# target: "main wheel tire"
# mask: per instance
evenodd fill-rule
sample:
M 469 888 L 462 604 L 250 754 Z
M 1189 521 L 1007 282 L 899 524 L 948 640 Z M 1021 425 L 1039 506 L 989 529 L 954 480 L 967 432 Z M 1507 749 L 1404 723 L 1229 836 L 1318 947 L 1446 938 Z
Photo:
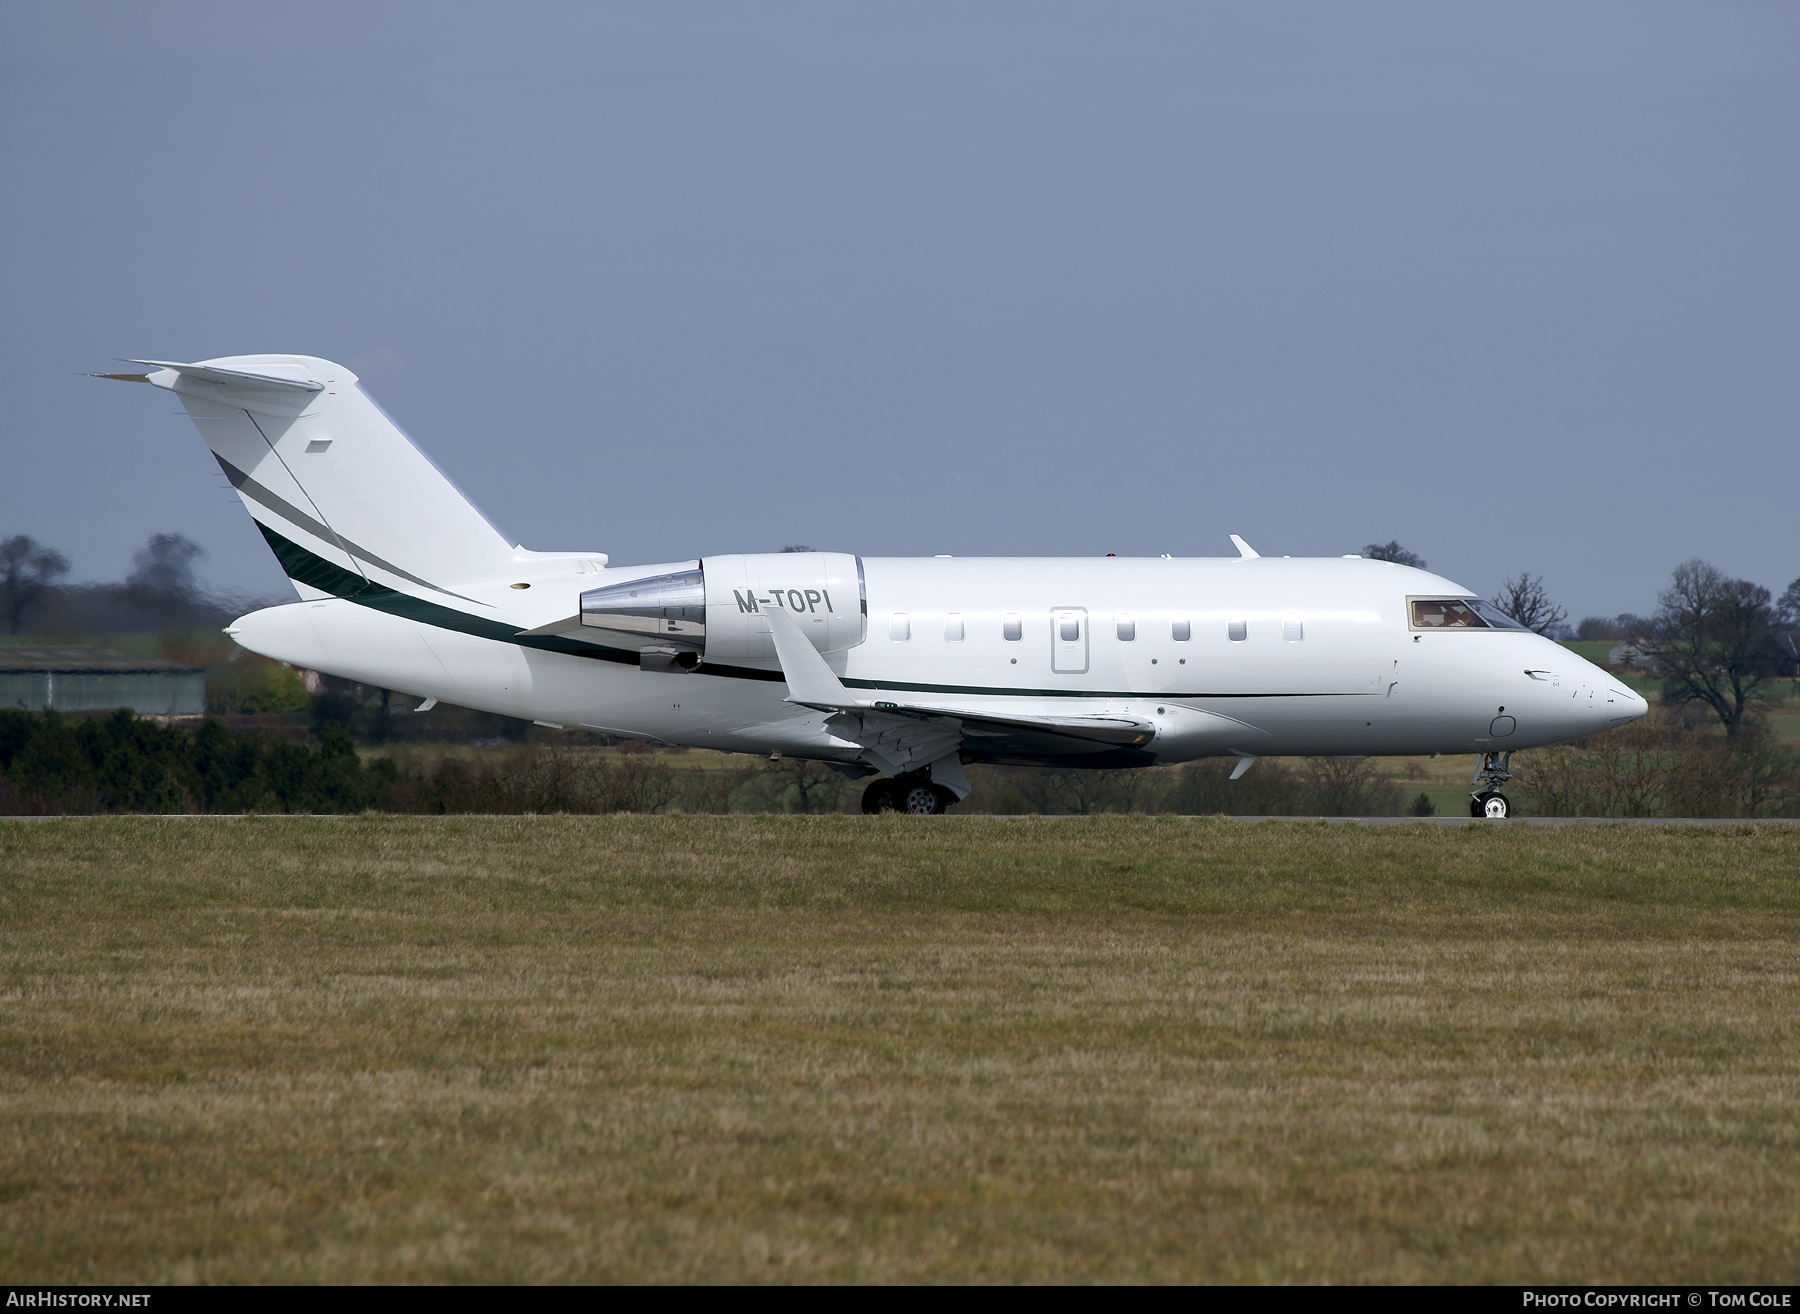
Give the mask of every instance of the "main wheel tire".
M 894 781 L 887 779 L 878 779 L 866 788 L 862 797 L 862 811 L 867 814 L 897 811 L 894 795 Z
M 894 794 L 898 806 L 897 810 L 917 815 L 939 815 L 943 810 L 943 801 L 938 789 L 925 779 L 918 777 L 900 779 L 895 782 Z
M 1471 796 L 1469 807 L 1469 815 L 1473 818 L 1479 819 L 1485 816 L 1484 807 L 1485 796 Z
M 1509 818 L 1511 810 L 1509 801 L 1504 794 L 1497 791 L 1486 794 L 1484 800 L 1483 814 L 1486 819 L 1493 820 L 1504 820 Z

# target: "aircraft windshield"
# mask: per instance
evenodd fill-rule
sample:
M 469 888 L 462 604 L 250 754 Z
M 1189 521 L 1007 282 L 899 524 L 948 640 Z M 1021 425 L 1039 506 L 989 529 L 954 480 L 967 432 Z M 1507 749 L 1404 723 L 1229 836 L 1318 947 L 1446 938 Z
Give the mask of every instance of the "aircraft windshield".
M 1520 630 L 1524 628 L 1493 604 L 1483 599 L 1470 597 L 1450 599 L 1414 599 L 1411 603 L 1411 623 L 1415 629 L 1499 629 Z
M 1500 629 L 1521 630 L 1527 628 L 1520 624 L 1494 604 L 1484 599 L 1471 598 L 1466 601 L 1490 626 Z

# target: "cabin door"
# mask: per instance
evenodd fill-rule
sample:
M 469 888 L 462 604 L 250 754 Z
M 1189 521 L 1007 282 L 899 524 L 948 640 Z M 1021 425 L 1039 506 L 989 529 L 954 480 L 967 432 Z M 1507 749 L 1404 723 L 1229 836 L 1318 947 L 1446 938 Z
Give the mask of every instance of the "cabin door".
M 1057 608 L 1052 611 L 1052 668 L 1055 673 L 1082 674 L 1088 671 L 1088 615 L 1084 608 Z

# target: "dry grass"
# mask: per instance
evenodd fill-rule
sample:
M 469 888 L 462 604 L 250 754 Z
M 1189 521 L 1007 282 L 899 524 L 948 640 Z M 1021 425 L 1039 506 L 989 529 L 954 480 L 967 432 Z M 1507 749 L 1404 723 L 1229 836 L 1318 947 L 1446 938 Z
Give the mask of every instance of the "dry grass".
M 0 1281 L 1060 1280 L 1793 1282 L 1800 1248 L 1799 827 L 1347 827 L 1114 817 L 1070 822 L 894 818 L 123 818 L 0 826 Z

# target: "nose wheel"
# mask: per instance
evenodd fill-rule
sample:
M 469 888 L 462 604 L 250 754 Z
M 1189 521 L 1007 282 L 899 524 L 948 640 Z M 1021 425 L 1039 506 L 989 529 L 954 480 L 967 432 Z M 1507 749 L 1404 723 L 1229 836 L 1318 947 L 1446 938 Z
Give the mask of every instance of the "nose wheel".
M 1503 752 L 1485 752 L 1481 755 L 1472 782 L 1470 813 L 1472 817 L 1494 820 L 1505 820 L 1513 813 L 1510 801 L 1498 788 L 1511 778 L 1510 763 L 1511 751 Z

